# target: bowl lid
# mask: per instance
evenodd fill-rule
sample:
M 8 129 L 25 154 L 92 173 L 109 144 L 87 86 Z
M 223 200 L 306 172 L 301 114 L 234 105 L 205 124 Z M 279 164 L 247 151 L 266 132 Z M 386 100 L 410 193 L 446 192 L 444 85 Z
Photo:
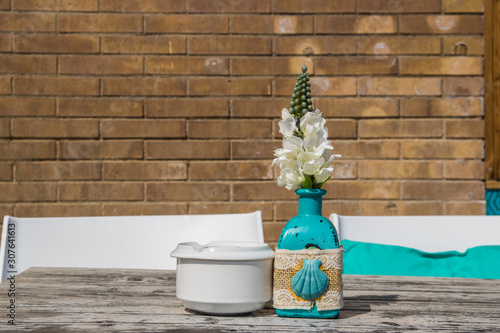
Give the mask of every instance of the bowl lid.
M 203 259 L 210 260 L 260 260 L 274 258 L 274 253 L 267 244 L 255 242 L 231 241 L 214 241 L 205 245 L 201 245 L 195 242 L 187 242 L 179 243 L 177 247 L 170 255 L 175 258 Z

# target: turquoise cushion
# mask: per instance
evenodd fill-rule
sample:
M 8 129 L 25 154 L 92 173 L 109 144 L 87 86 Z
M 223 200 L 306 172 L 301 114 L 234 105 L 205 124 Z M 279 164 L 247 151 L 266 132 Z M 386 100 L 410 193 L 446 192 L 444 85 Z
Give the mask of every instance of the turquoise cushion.
M 471 248 L 463 253 L 452 251 L 433 253 L 427 253 L 415 249 L 398 246 L 375 244 L 343 240 L 342 244 L 346 252 L 344 253 L 343 270 L 344 274 L 381 275 L 414 276 L 455 277 L 493 279 L 500 279 L 500 246 L 482 246 Z

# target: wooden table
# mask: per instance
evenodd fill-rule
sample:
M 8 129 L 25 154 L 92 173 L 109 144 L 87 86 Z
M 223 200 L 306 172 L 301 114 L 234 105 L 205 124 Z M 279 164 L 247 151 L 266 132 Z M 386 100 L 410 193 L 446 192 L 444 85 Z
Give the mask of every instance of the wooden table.
M 0 285 L 1 304 L 0 311 L 0 331 L 28 329 L 46 332 L 77 331 L 130 331 L 225 332 L 261 332 L 265 331 L 308 332 L 381 332 L 428 331 L 451 332 L 500 332 L 500 280 L 491 280 L 443 278 L 369 276 L 344 275 L 345 306 L 337 320 L 327 320 L 284 318 L 278 317 L 270 306 L 248 315 L 230 317 L 201 315 L 185 308 L 175 296 L 175 271 L 144 270 L 31 268 L 16 277 L 14 285 L 15 297 L 7 296 L 12 287 L 8 279 Z M 10 298 L 15 300 L 15 326 L 7 324 Z

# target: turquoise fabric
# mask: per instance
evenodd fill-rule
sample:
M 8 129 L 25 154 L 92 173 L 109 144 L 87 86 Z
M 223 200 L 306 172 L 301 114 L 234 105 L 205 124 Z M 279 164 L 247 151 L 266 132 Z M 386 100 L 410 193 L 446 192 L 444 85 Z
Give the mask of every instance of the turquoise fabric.
M 490 279 L 500 279 L 500 246 L 482 246 L 471 248 L 463 253 L 452 251 L 433 253 L 427 253 L 415 249 L 398 246 L 375 244 L 343 240 L 342 244 L 346 252 L 344 253 L 343 270 L 344 274 L 379 275 L 418 276 L 475 278 Z
M 485 196 L 486 202 L 486 214 L 489 215 L 500 215 L 500 190 L 486 190 Z

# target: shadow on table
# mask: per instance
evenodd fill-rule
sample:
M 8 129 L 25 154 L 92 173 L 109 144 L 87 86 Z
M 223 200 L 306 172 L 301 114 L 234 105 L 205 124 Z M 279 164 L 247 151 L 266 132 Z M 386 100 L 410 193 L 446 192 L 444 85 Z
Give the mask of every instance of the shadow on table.
M 375 303 L 380 304 L 390 304 L 396 301 L 399 295 L 360 295 L 358 296 L 344 298 L 344 306 L 340 312 L 339 319 L 345 319 L 371 312 L 371 304 Z M 264 308 L 260 310 L 245 314 L 239 314 L 235 316 L 261 317 L 274 316 L 276 315 L 271 301 L 267 302 Z M 211 317 L 227 317 L 223 315 L 215 315 L 205 314 L 189 309 L 185 308 L 185 311 L 194 314 L 205 316 L 207 317 L 206 321 L 214 320 L 217 321 L 216 319 L 208 319 Z
M 360 296 L 348 297 L 344 297 L 344 306 L 340 312 L 339 319 L 345 319 L 371 312 L 371 306 L 373 303 L 382 304 L 390 304 L 396 302 L 398 298 L 398 295 L 358 295 Z

